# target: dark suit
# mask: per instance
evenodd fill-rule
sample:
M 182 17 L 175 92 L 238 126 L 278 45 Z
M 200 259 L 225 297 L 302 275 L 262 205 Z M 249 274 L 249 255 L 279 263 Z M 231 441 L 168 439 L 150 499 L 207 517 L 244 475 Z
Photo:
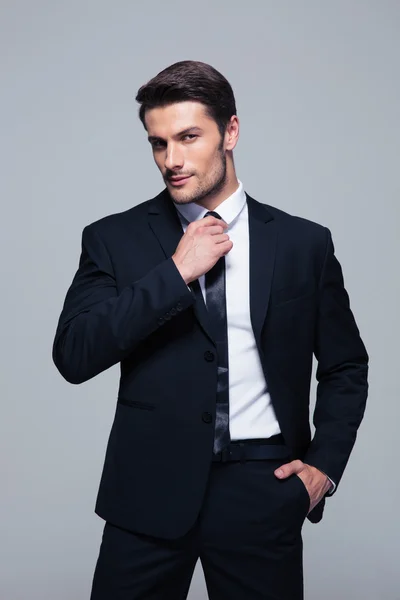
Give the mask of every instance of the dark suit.
M 96 507 L 97 515 L 126 530 L 171 540 L 186 534 L 194 524 L 201 508 L 210 472 L 215 412 L 216 371 L 215 346 L 207 320 L 207 312 L 198 282 L 194 282 L 189 290 L 171 258 L 183 234 L 182 227 L 168 193 L 164 191 L 156 197 L 125 212 L 104 218 L 84 228 L 79 268 L 67 294 L 54 341 L 53 358 L 61 374 L 72 383 L 81 383 L 117 363 L 121 362 L 121 376 L 115 416 L 109 440 Z M 338 485 L 348 461 L 365 408 L 367 393 L 367 354 L 353 317 L 329 230 L 319 225 L 260 203 L 248 196 L 250 255 L 250 305 L 253 330 L 275 412 L 291 458 L 299 458 L 323 471 Z M 318 391 L 314 419 L 316 434 L 310 441 L 309 398 L 313 352 L 318 360 Z M 322 519 L 323 499 L 307 517 L 314 522 Z

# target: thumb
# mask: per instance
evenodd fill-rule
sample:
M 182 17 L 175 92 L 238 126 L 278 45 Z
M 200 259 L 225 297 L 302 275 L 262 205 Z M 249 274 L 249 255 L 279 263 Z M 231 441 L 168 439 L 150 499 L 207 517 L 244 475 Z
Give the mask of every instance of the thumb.
M 294 460 L 289 463 L 284 464 L 274 471 L 275 476 L 280 479 L 284 479 L 290 476 L 295 473 L 299 473 L 303 469 L 303 465 L 302 461 L 298 460 Z

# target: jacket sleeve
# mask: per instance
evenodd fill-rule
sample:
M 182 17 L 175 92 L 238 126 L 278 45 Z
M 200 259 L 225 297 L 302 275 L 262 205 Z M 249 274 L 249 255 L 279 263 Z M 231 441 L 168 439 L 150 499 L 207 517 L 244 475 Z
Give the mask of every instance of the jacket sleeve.
M 166 322 L 195 302 L 194 296 L 182 277 L 173 260 L 169 258 L 160 263 L 143 277 L 129 285 L 118 294 L 112 263 L 106 247 L 91 224 L 84 229 L 82 235 L 82 247 L 78 269 L 67 293 L 59 320 L 53 344 L 52 358 L 61 375 L 69 382 L 77 384 L 86 381 L 124 359 L 138 344 Z
M 314 352 L 318 363 L 316 375 L 318 383 L 316 403 L 313 420 L 315 427 L 315 434 L 303 461 L 319 469 L 336 483 L 335 491 L 344 471 L 356 439 L 357 430 L 364 416 L 368 390 L 367 378 L 369 357 L 360 336 L 350 305 L 348 295 L 345 289 L 341 267 L 335 255 L 330 231 L 326 229 L 327 238 L 325 256 L 319 284 L 318 311 Z

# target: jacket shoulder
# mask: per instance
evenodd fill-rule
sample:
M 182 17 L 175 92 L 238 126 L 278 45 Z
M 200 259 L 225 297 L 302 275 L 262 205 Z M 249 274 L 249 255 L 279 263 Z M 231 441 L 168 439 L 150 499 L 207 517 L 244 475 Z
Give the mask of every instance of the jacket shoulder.
M 96 233 L 102 238 L 104 238 L 114 234 L 119 235 L 126 230 L 132 235 L 132 228 L 142 228 L 145 221 L 146 221 L 150 203 L 155 200 L 158 196 L 154 198 L 148 199 L 126 210 L 120 212 L 109 214 L 86 225 L 84 229 Z
M 286 248 L 290 248 L 303 254 L 309 252 L 325 253 L 331 235 L 329 229 L 323 225 L 306 218 L 291 214 L 274 206 L 260 202 L 248 196 L 250 205 L 252 203 L 253 214 L 261 214 L 260 210 L 264 210 L 266 215 L 275 222 L 279 232 L 280 238 Z
M 326 237 L 327 228 L 322 224 L 300 216 L 291 214 L 273 206 L 265 204 L 264 205 L 276 221 L 282 226 L 308 234 Z

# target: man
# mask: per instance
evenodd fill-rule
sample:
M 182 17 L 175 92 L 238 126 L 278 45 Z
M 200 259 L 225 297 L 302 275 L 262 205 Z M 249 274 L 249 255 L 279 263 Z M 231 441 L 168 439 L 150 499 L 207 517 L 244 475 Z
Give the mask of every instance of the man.
M 111 430 L 95 512 L 106 521 L 92 588 L 92 600 L 186 599 L 196 561 L 201 560 L 209 596 L 213 600 L 300 600 L 303 596 L 301 528 L 306 517 L 313 522 L 321 521 L 325 498 L 335 491 L 349 458 L 366 405 L 368 357 L 352 314 L 328 228 L 287 214 L 250 197 L 236 177 L 233 154 L 240 133 L 234 97 L 230 83 L 210 65 L 186 60 L 168 67 L 139 90 L 140 116 L 166 187 L 159 195 L 122 213 L 105 217 L 83 229 L 80 265 L 67 294 L 54 341 L 53 360 L 61 373 L 70 383 L 82 383 L 119 362 L 122 366 L 115 417 Z M 314 415 L 315 435 L 311 441 L 309 417 L 309 395 L 313 353 L 317 359 L 318 392 Z

